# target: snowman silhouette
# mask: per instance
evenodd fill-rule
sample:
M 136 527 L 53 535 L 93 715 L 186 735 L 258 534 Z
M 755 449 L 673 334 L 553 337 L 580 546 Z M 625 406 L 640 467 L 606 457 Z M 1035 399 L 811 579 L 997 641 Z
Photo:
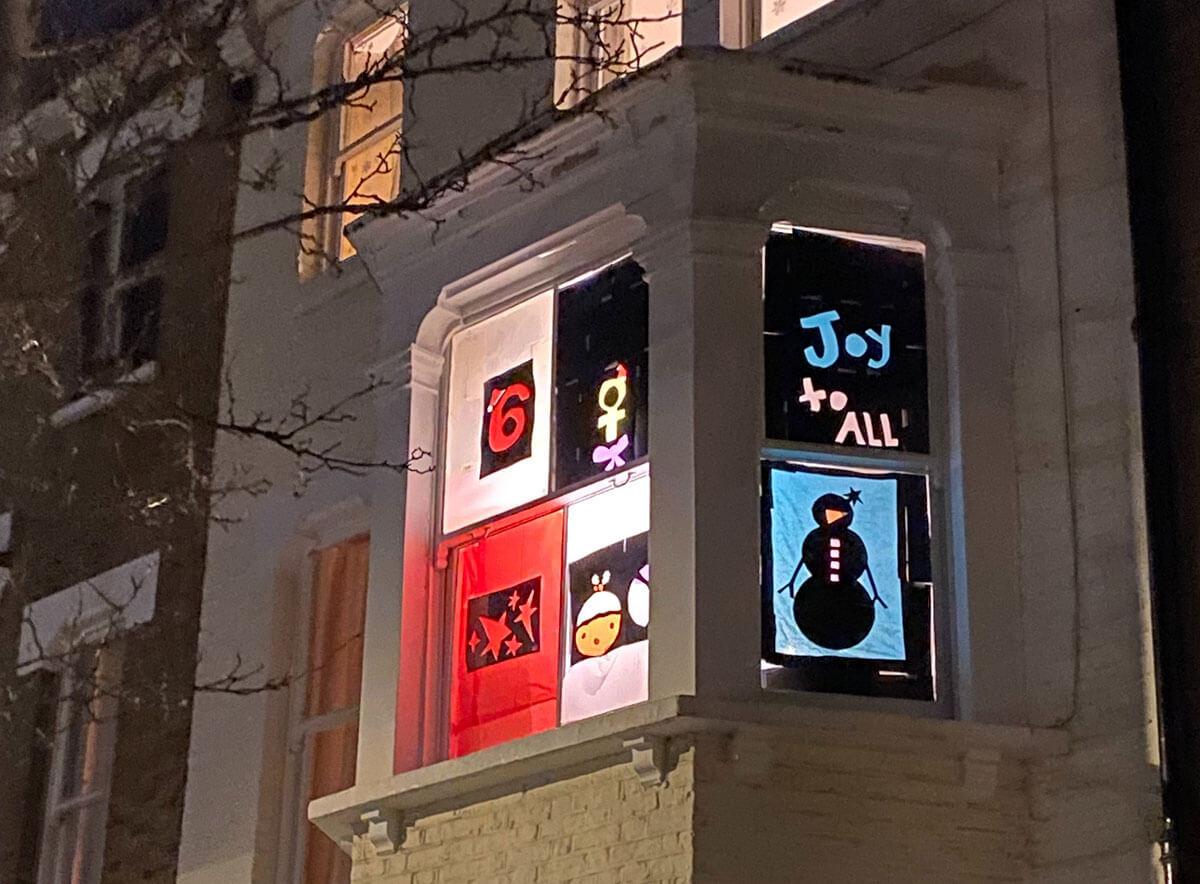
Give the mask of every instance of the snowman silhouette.
M 812 514 L 818 526 L 807 535 L 803 541 L 801 558 L 790 579 L 779 591 L 789 590 L 794 600 L 794 618 L 801 632 L 816 645 L 833 650 L 842 650 L 855 646 L 865 638 L 875 625 L 875 603 L 888 608 L 879 595 L 869 566 L 867 549 L 860 536 L 850 529 L 854 514 L 853 507 L 861 501 L 861 492 L 851 488 L 847 495 L 823 494 L 813 503 Z M 802 568 L 807 568 L 811 576 L 796 589 L 795 582 Z M 871 587 L 870 595 L 859 580 L 865 572 Z

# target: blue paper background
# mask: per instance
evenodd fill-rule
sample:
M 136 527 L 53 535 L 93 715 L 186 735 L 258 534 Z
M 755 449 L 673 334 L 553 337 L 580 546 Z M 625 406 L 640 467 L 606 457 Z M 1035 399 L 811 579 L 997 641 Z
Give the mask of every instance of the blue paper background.
M 778 653 L 796 656 L 836 657 L 866 659 L 904 660 L 905 652 L 898 559 L 897 480 L 850 473 L 832 475 L 771 468 L 772 505 L 770 526 L 772 552 L 774 612 L 776 629 L 775 648 Z M 787 582 L 800 559 L 803 541 L 809 532 L 818 527 L 811 513 L 812 503 L 825 493 L 845 495 L 852 487 L 862 492 L 861 502 L 854 506 L 854 518 L 850 529 L 861 537 L 867 549 L 869 563 L 879 595 L 888 607 L 876 604 L 876 623 L 863 641 L 847 650 L 832 650 L 815 645 L 797 627 L 793 611 L 793 598 L 787 591 L 777 592 Z M 796 589 L 812 575 L 803 567 L 796 579 Z M 865 572 L 859 581 L 870 594 L 870 585 Z

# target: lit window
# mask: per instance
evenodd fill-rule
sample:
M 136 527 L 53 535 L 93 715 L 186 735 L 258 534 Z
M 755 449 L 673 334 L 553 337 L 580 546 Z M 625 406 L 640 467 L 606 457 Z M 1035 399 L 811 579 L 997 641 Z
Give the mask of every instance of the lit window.
M 362 83 L 361 87 L 352 89 L 341 104 L 334 134 L 328 172 L 331 176 L 327 192 L 331 200 L 350 205 L 365 205 L 392 200 L 397 194 L 401 155 L 399 141 L 403 103 L 403 88 L 395 62 L 403 50 L 405 23 L 403 11 L 398 11 L 381 19 L 344 42 L 340 47 L 341 59 L 340 80 L 346 84 Z M 341 231 L 359 215 L 349 210 L 338 217 L 336 230 L 332 232 L 328 242 L 337 242 L 336 256 L 340 261 L 354 254 L 354 248 Z
M 625 258 L 588 275 L 534 295 L 500 313 L 461 329 L 451 340 L 444 412 L 446 427 L 437 560 L 441 568 L 445 617 L 404 619 L 404 630 L 422 630 L 428 660 L 450 661 L 427 680 L 437 708 L 447 708 L 446 741 L 436 752 L 408 753 L 409 757 L 453 757 L 645 700 L 648 690 L 649 592 L 648 343 L 648 290 L 637 263 Z
M 756 0 L 758 7 L 758 37 L 764 37 L 826 5 L 833 0 Z
M 556 97 L 559 105 L 570 106 L 606 85 L 653 63 L 681 44 L 682 34 L 681 0 L 606 0 L 598 3 L 567 3 L 559 5 L 559 71 L 556 81 Z
M 300 633 L 294 655 L 296 669 L 302 676 L 303 692 L 293 697 L 293 722 L 288 745 L 294 752 L 287 811 L 294 821 L 292 854 L 297 880 L 313 884 L 350 881 L 351 859 L 307 822 L 306 809 L 310 801 L 354 786 L 358 737 L 358 711 L 361 687 L 363 634 L 368 572 L 369 540 L 365 535 L 313 552 L 311 579 L 306 601 L 307 628 Z
M 82 383 L 112 381 L 157 358 L 164 286 L 163 281 L 170 205 L 165 172 L 118 181 L 107 188 L 106 198 L 93 204 L 88 250 L 89 264 L 87 287 L 81 297 L 80 332 L 80 362 Z
M 933 700 L 936 611 L 942 608 L 934 592 L 929 483 L 936 467 L 930 446 L 923 249 L 915 243 L 781 227 L 772 233 L 765 250 L 764 339 L 767 450 L 763 462 L 763 661 L 766 686 Z
M 89 884 L 100 881 L 117 718 L 117 693 L 120 682 L 121 656 L 115 645 L 96 648 L 84 648 L 73 654 L 59 675 L 59 692 L 43 834 L 39 853 L 38 884 Z

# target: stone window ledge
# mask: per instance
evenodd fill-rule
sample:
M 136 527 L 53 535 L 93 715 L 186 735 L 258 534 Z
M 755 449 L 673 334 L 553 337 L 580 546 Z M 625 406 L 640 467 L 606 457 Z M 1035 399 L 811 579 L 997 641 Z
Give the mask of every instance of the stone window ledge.
M 131 388 L 152 383 L 158 376 L 159 369 L 157 361 L 152 360 L 144 363 L 117 379 L 114 383 L 94 389 L 58 409 L 49 416 L 50 423 L 56 430 L 79 421 L 106 408 L 128 396 Z
M 650 786 L 666 777 L 666 741 L 679 735 L 724 735 L 731 740 L 731 758 L 736 758 L 738 737 L 782 728 L 801 733 L 845 734 L 846 742 L 911 742 L 963 760 L 965 791 L 987 788 L 1001 759 L 1032 759 L 1064 754 L 1069 749 L 1066 734 L 1053 730 L 912 717 L 891 713 L 834 710 L 796 705 L 794 698 L 762 694 L 751 700 L 704 700 L 689 696 L 675 696 L 639 704 L 381 780 L 359 783 L 351 789 L 312 801 L 308 818 L 347 852 L 357 834 L 372 842 L 378 855 L 393 852 L 400 847 L 406 819 L 533 787 L 577 774 L 580 770 L 629 760 L 643 782 Z

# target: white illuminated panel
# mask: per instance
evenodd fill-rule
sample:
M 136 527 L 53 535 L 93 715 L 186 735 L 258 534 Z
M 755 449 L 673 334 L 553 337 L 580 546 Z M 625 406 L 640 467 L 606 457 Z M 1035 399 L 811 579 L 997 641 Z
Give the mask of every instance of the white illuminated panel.
M 618 487 L 611 487 L 567 507 L 567 626 L 564 637 L 564 674 L 560 694 L 560 718 L 563 723 L 579 720 L 637 703 L 648 699 L 650 580 L 648 553 L 649 504 L 650 479 L 644 470 Z
M 764 37 L 832 2 L 832 0 L 760 0 L 760 21 L 759 36 Z
M 443 500 L 443 531 L 451 532 L 542 496 L 548 491 L 551 409 L 553 397 L 551 366 L 551 340 L 553 320 L 553 292 L 547 291 L 487 320 L 469 326 L 454 337 L 450 357 Z M 504 466 L 485 467 L 482 475 L 485 426 L 484 388 L 488 381 L 531 360 L 534 385 L 532 430 L 529 455 Z
M 641 468 L 619 487 L 612 487 L 570 505 L 567 511 L 567 563 L 573 563 L 594 552 L 623 539 L 649 530 L 650 485 L 648 470 Z M 611 482 L 601 482 L 599 486 L 610 486 Z

